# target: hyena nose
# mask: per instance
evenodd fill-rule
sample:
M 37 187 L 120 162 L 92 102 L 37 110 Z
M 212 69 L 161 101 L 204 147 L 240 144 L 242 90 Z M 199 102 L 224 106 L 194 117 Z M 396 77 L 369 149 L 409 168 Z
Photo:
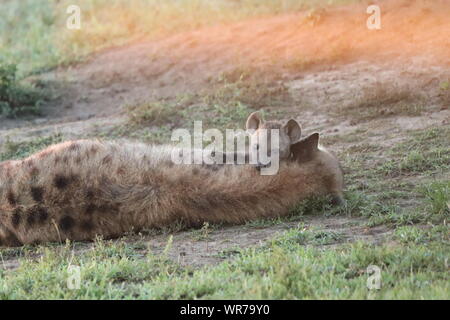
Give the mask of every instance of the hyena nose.
M 331 204 L 334 206 L 344 206 L 346 203 L 345 199 L 342 196 L 338 195 L 333 195 L 332 199 L 331 200 Z

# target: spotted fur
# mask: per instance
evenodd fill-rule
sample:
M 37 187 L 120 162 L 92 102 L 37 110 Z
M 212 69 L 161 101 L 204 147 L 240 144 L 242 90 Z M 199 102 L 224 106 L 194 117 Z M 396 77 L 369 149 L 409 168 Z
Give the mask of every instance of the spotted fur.
M 296 159 L 297 150 L 293 149 L 292 162 L 282 163 L 278 174 L 271 176 L 263 176 L 251 166 L 221 166 L 213 170 L 203 165 L 174 165 L 169 161 L 173 148 L 168 146 L 152 146 L 141 144 L 107 142 L 84 140 L 54 145 L 24 160 L 0 163 L 0 246 L 9 246 L 70 240 L 93 240 L 97 235 L 107 238 L 117 237 L 131 231 L 167 226 L 179 221 L 192 226 L 201 225 L 205 222 L 237 224 L 256 219 L 286 215 L 292 206 L 309 196 L 330 193 L 340 196 L 342 189 L 342 175 L 337 162 L 328 152 L 317 150 L 307 162 Z M 38 176 L 29 176 L 30 162 Z

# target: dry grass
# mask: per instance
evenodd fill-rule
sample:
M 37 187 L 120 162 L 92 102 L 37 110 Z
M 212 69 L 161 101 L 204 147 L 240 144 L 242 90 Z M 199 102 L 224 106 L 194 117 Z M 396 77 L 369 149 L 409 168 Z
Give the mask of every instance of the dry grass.
M 424 97 L 407 86 L 403 87 L 390 83 L 386 83 L 376 82 L 375 84 L 362 89 L 359 95 L 356 96 L 354 100 L 335 111 L 337 116 L 349 117 L 356 121 L 360 121 L 369 120 L 381 117 L 387 117 L 395 115 L 400 116 L 419 116 L 423 112 L 425 103 Z
M 289 92 L 288 87 L 278 80 L 279 75 L 274 72 L 267 72 L 260 70 L 256 70 L 251 67 L 238 67 L 228 72 L 221 74 L 217 80 L 213 81 L 213 88 L 204 93 L 204 101 L 208 106 L 225 105 L 233 105 L 242 104 L 250 108 L 259 109 L 266 107 L 277 107 L 291 104 L 293 100 Z
M 440 106 L 444 109 L 448 109 L 450 106 L 450 80 L 446 81 L 445 81 L 440 84 L 440 91 L 438 97 L 443 106 Z

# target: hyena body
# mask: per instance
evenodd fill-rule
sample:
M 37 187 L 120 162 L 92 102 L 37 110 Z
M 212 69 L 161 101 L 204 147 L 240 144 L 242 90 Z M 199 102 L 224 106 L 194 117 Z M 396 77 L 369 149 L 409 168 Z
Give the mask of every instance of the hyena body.
M 334 158 L 326 152 L 315 149 L 303 156 L 303 147 L 293 148 L 293 162 L 283 164 L 276 176 L 262 176 L 250 166 L 225 166 L 213 169 L 199 165 L 174 165 L 170 159 L 172 148 L 167 146 L 151 146 L 140 144 L 106 142 L 83 140 L 55 145 L 21 161 L 11 161 L 0 163 L 0 246 L 19 246 L 25 244 L 70 240 L 93 240 L 97 235 L 107 238 L 114 238 L 131 231 L 166 226 L 181 220 L 187 225 L 201 225 L 205 222 L 216 223 L 241 223 L 253 219 L 286 215 L 291 207 L 301 200 L 313 195 L 332 193 L 340 197 L 342 176 Z

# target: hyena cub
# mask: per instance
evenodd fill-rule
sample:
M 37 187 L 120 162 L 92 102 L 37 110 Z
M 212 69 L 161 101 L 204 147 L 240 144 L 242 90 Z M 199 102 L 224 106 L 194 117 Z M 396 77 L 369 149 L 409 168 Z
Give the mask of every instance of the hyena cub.
M 301 126 L 296 120 L 292 119 L 288 120 L 285 124 L 279 121 L 270 121 L 264 122 L 262 118 L 258 112 L 253 112 L 248 118 L 246 122 L 246 129 L 251 133 L 250 146 L 250 151 L 258 151 L 261 147 L 266 152 L 269 158 L 276 157 L 280 161 L 289 159 L 291 153 L 290 146 L 301 139 Z M 274 129 L 278 130 L 279 136 L 278 146 L 274 148 L 272 142 L 273 139 L 272 134 Z M 258 165 L 263 166 L 268 164 L 261 163 L 258 158 Z
M 259 112 L 253 112 L 248 117 L 246 123 L 246 133 L 249 138 L 249 144 L 245 150 L 236 150 L 233 152 L 224 152 L 220 154 L 214 153 L 208 162 L 212 162 L 216 165 L 219 164 L 253 164 L 258 169 L 270 166 L 275 156 L 278 163 L 289 159 L 291 155 L 290 147 L 294 143 L 300 140 L 302 131 L 299 123 L 295 120 L 291 119 L 286 122 L 282 121 L 264 121 Z M 273 136 L 274 132 L 278 133 L 278 138 L 276 141 Z M 254 154 L 254 158 L 251 158 L 250 154 Z

